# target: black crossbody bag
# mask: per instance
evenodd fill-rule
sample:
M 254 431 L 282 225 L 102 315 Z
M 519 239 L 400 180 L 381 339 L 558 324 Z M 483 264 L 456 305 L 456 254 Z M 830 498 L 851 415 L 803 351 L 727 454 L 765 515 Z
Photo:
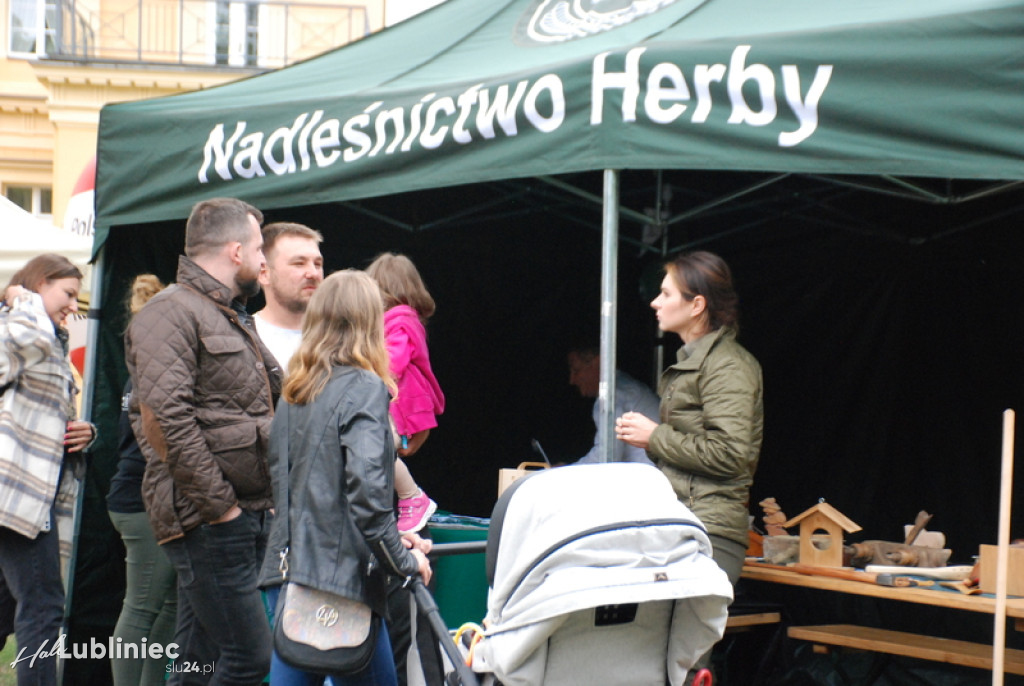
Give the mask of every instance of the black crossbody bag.
M 284 581 L 277 604 L 273 639 L 276 652 L 284 662 L 301 670 L 322 675 L 345 675 L 357 673 L 366 668 L 373 656 L 381 627 L 381 619 L 364 603 L 331 593 L 288 581 L 289 555 L 292 519 L 289 507 L 290 457 L 287 452 L 279 467 L 283 470 L 281 511 L 288 516 L 288 542 L 281 554 L 281 570 Z

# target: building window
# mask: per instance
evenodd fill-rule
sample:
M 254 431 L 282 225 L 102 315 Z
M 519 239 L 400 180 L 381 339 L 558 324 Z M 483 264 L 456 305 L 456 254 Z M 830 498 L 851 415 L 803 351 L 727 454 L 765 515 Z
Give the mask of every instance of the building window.
M 52 192 L 50 188 L 24 186 L 7 186 L 4 191 L 5 196 L 14 203 L 26 211 L 38 217 L 50 220 L 52 216 Z
M 10 53 L 36 57 L 42 57 L 55 52 L 56 4 L 50 0 L 9 0 L 9 40 L 8 47 Z
M 210 4 L 214 17 L 212 24 L 214 28 L 213 44 L 215 52 L 214 63 L 232 66 L 251 66 L 257 64 L 259 28 L 259 4 L 252 2 L 229 2 L 225 0 L 216 0 Z

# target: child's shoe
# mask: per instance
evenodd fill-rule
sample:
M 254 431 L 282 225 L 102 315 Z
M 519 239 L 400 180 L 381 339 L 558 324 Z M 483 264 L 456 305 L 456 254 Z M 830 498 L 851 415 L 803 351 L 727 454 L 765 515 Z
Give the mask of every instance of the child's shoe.
M 421 488 L 419 494 L 411 499 L 399 499 L 398 504 L 398 510 L 399 514 L 397 526 L 400 533 L 410 533 L 418 531 L 424 527 L 431 516 L 437 509 L 436 503 L 429 498 Z

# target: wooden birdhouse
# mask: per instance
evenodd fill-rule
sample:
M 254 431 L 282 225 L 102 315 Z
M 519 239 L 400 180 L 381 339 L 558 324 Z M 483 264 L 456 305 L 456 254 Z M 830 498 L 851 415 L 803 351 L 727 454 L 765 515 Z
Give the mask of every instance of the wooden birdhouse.
M 799 560 L 801 564 L 830 567 L 841 567 L 843 560 L 843 541 L 844 533 L 853 533 L 861 530 L 860 526 L 855 523 L 829 504 L 822 502 L 786 522 L 783 526 L 787 528 L 799 524 Z

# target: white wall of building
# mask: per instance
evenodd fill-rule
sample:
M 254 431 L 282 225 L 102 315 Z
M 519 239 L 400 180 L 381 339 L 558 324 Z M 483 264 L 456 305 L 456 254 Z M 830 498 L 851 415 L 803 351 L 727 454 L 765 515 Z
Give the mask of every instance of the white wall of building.
M 419 13 L 444 1 L 445 0 L 386 0 L 385 11 L 385 26 L 391 26 Z

